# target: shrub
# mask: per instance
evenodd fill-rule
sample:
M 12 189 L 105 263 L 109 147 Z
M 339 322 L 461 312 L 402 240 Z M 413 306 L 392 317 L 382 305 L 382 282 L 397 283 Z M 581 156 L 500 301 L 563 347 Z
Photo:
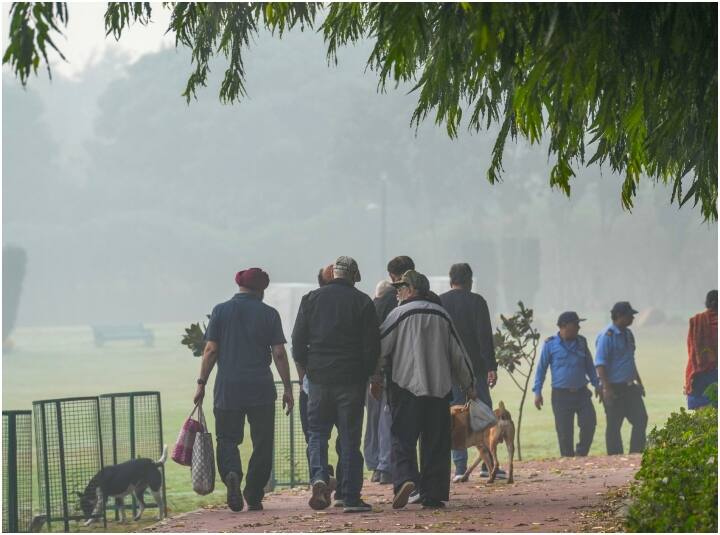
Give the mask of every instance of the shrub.
M 706 407 L 691 413 L 681 408 L 679 413 L 673 413 L 662 429 L 653 429 L 649 437 L 648 446 L 643 455 L 641 468 L 636 475 L 637 482 L 631 491 L 632 501 L 628 514 L 627 525 L 628 531 L 643 532 L 717 532 L 718 520 L 717 408 Z

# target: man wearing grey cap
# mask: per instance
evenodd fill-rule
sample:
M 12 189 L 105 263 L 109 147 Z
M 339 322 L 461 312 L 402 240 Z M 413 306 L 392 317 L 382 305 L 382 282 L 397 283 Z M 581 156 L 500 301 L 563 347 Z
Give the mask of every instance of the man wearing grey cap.
M 393 508 L 402 508 L 407 504 L 411 494 L 418 488 L 422 507 L 439 508 L 449 499 L 450 475 L 450 451 L 451 445 L 449 403 L 453 384 L 458 385 L 468 398 L 476 398 L 472 365 L 459 338 L 449 315 L 442 306 L 429 300 L 429 283 L 427 277 L 410 269 L 394 285 L 398 290 L 399 306 L 391 312 L 381 326 L 381 366 L 388 374 L 388 399 L 392 414 L 392 469 L 394 492 Z M 418 439 L 420 448 L 420 470 L 417 463 Z
M 587 387 L 588 381 L 595 387 L 596 395 L 600 395 L 598 378 L 585 337 L 579 335 L 580 322 L 584 321 L 574 310 L 561 313 L 557 321 L 558 333 L 545 340 L 536 374 L 533 390 L 535 394 L 535 405 L 539 411 L 543 405 L 542 387 L 549 367 L 552 375 L 552 388 L 551 401 L 561 457 L 587 456 L 592 443 L 596 425 L 596 415 L 592 400 L 592 394 Z M 573 449 L 574 419 L 577 414 L 579 433 L 579 441 Z
M 595 363 L 602 387 L 602 398 L 606 416 L 606 446 L 608 455 L 623 454 L 623 446 L 621 434 L 622 423 L 626 417 L 632 426 L 629 453 L 641 453 L 645 447 L 648 416 L 643 400 L 645 393 L 635 362 L 635 339 L 629 327 L 633 322 L 636 312 L 628 301 L 615 303 L 611 311 L 612 322 L 596 338 L 596 354 Z
M 374 306 L 371 298 L 354 287 L 361 279 L 357 263 L 352 257 L 340 256 L 333 265 L 333 279 L 325 285 L 307 294 L 302 298 L 292 335 L 293 358 L 305 370 L 309 380 L 308 399 L 308 421 L 309 431 L 308 454 L 313 492 L 308 505 L 315 510 L 328 508 L 333 485 L 328 473 L 328 443 L 333 425 L 337 425 L 341 456 L 340 463 L 343 475 L 342 492 L 345 512 L 371 512 L 371 507 L 360 499 L 363 480 L 363 457 L 360 451 L 365 395 L 368 379 L 375 369 L 380 350 L 379 328 Z

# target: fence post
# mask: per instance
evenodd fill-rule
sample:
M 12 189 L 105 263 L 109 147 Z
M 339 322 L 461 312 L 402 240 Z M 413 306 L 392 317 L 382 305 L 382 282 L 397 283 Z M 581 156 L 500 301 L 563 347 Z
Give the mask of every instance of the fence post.
M 9 532 L 19 532 L 18 521 L 18 495 L 17 472 L 17 446 L 16 423 L 15 414 L 8 414 L 8 450 L 7 454 L 8 462 L 8 476 L 9 496 L 7 497 L 8 503 Z
M 69 516 L 67 494 L 67 490 L 66 488 L 67 482 L 65 460 L 64 435 L 63 434 L 62 422 L 61 405 L 59 401 L 55 401 L 56 413 L 56 419 L 58 439 L 59 449 L 59 461 L 61 481 L 61 487 L 63 502 L 64 527 L 66 532 L 69 531 Z
M 296 467 L 295 462 L 295 453 L 294 412 L 292 409 L 289 413 L 290 441 L 290 486 L 291 488 L 295 486 L 295 471 Z M 292 383 L 291 386 L 292 389 Z
M 49 533 L 51 530 L 51 520 L 52 516 L 51 513 L 50 490 L 48 450 L 47 437 L 45 404 L 40 404 L 40 410 L 43 450 L 43 459 L 45 491 L 46 520 Z

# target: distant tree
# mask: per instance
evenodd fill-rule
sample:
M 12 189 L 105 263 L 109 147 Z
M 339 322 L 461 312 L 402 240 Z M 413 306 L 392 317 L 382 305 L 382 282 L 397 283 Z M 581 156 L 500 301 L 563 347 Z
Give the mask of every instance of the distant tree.
M 518 454 L 518 459 L 522 461 L 521 444 L 521 428 L 524 404 L 528 391 L 537 354 L 538 343 L 540 334 L 532 325 L 533 317 L 533 310 L 525 307 L 521 300 L 518 304 L 519 310 L 509 318 L 501 315 L 502 327 L 496 329 L 494 336 L 494 342 L 496 357 L 499 366 L 505 369 L 516 386 L 522 393 L 518 413 L 516 438 Z
M 437 124 L 444 124 L 450 137 L 456 137 L 464 115 L 469 114 L 468 128 L 478 131 L 493 124 L 500 125 L 487 177 L 493 184 L 501 179 L 503 152 L 507 138 L 523 137 L 536 144 L 549 132 L 549 153 L 555 160 L 548 182 L 569 195 L 576 167 L 598 162 L 625 176 L 620 195 L 624 208 L 632 208 L 642 175 L 672 185 L 671 200 L 682 206 L 692 201 L 706 220 L 717 221 L 717 4 L 466 3 L 332 3 L 325 11 L 320 3 L 163 3 L 173 13 L 168 30 L 176 35 L 176 44 L 191 48 L 193 69 L 183 94 L 190 101 L 207 82 L 211 58 L 220 53 L 229 61 L 219 92 L 222 102 L 235 102 L 246 96 L 243 52 L 260 29 L 279 34 L 295 27 L 312 28 L 321 14 L 324 18 L 320 26 L 328 46 L 328 60 L 336 61 L 337 48 L 367 39 L 375 43 L 367 65 L 378 73 L 381 92 L 389 83 L 411 83 L 419 98 L 411 122 L 417 125 L 432 113 Z M 10 40 L 2 62 L 9 63 L 24 85 L 42 61 L 47 65 L 48 48 L 62 54 L 53 39 L 69 19 L 66 3 L 15 3 L 11 6 Z M 106 31 L 118 40 L 131 23 L 148 24 L 152 15 L 150 3 L 109 2 L 105 20 Z
M 26 270 L 27 255 L 24 249 L 16 246 L 9 245 L 3 247 L 2 268 L 3 289 L 2 294 L 2 340 L 4 345 L 15 328 L 22 286 Z

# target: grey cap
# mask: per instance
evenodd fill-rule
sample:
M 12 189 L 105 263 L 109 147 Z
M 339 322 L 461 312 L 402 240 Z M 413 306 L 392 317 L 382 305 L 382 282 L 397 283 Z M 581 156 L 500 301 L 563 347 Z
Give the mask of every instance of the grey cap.
M 352 257 L 346 256 L 339 256 L 336 260 L 333 266 L 333 271 L 337 273 L 338 272 L 346 274 L 344 277 L 355 282 L 361 282 L 361 276 L 357 262 Z
M 402 275 L 401 279 L 392 285 L 398 288 L 403 285 L 407 285 L 418 291 L 419 295 L 427 295 L 430 289 L 429 281 L 426 276 L 414 270 L 408 270 Z

